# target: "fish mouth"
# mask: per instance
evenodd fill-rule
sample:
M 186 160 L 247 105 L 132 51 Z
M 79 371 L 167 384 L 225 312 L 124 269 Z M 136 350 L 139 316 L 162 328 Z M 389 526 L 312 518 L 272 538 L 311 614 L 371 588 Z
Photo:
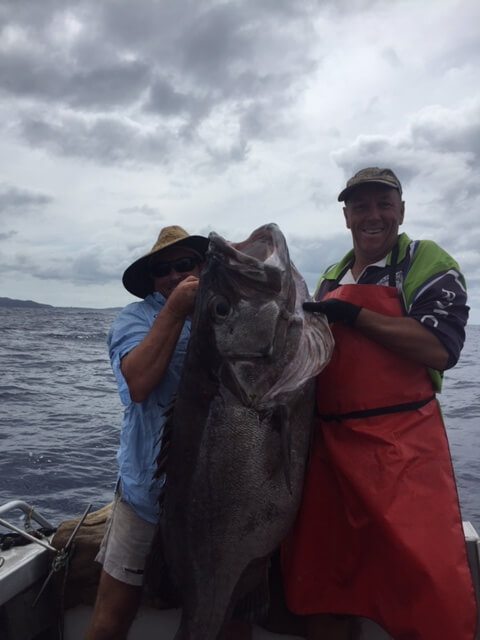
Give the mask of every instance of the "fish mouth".
M 211 232 L 209 236 L 209 247 L 207 255 L 213 255 L 219 257 L 225 257 L 230 263 L 233 259 L 237 262 L 248 264 L 257 264 L 261 265 L 272 264 L 284 265 L 289 257 L 288 250 L 283 234 L 275 223 L 270 223 L 257 229 L 245 240 L 241 242 L 230 242 L 214 232 Z
M 289 267 L 290 260 L 285 238 L 275 223 L 270 223 L 259 228 L 252 233 L 247 240 L 240 242 L 230 242 L 214 232 L 209 233 L 209 246 L 206 256 L 206 265 L 204 271 L 215 265 L 221 266 L 242 290 L 243 279 L 251 288 L 253 284 L 258 291 L 266 291 L 277 293 L 282 291 Z

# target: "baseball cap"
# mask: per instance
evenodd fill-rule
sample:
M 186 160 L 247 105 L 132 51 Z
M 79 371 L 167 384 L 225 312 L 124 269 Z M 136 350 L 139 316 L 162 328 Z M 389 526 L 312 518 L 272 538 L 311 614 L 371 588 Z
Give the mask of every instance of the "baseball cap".
M 353 189 L 362 184 L 369 183 L 373 183 L 382 184 L 397 189 L 402 196 L 402 187 L 400 181 L 392 170 L 388 168 L 371 167 L 360 170 L 351 178 L 347 181 L 346 186 L 341 192 L 338 197 L 339 202 L 345 202 Z

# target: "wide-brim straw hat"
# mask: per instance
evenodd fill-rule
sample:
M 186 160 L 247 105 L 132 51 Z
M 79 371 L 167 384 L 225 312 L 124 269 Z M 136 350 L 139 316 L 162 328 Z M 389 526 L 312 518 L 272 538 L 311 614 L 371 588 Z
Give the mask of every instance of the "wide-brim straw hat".
M 149 252 L 131 264 L 125 271 L 122 278 L 123 284 L 128 291 L 137 297 L 144 298 L 153 292 L 153 279 L 150 273 L 150 261 L 152 256 L 167 248 L 174 246 L 185 246 L 197 252 L 203 259 L 207 250 L 209 241 L 206 237 L 195 235 L 190 235 L 180 226 L 172 225 L 162 229 L 155 244 Z

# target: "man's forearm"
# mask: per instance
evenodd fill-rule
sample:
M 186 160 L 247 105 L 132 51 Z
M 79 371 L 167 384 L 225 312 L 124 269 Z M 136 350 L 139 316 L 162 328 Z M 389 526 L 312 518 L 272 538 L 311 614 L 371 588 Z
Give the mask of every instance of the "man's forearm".
M 135 402 L 141 402 L 146 399 L 151 391 L 159 384 L 169 365 L 184 323 L 185 319 L 178 315 L 172 314 L 166 305 L 159 314 L 147 335 L 137 346 L 122 359 L 121 369 L 129 388 L 131 399 Z
M 390 317 L 362 308 L 356 319 L 354 326 L 356 330 L 369 337 L 376 342 L 391 350 L 401 354 L 410 359 L 435 369 L 442 371 L 447 367 L 448 357 L 448 352 L 437 337 L 415 319 L 406 317 Z

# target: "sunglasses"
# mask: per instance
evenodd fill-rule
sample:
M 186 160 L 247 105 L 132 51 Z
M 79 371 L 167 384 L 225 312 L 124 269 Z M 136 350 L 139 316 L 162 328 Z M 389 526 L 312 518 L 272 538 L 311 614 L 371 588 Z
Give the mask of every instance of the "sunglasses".
M 200 264 L 201 260 L 195 257 L 185 257 L 167 262 L 159 262 L 151 265 L 150 270 L 151 275 L 155 277 L 164 277 L 170 274 L 172 269 L 179 273 L 185 273 L 193 270 L 196 266 Z

